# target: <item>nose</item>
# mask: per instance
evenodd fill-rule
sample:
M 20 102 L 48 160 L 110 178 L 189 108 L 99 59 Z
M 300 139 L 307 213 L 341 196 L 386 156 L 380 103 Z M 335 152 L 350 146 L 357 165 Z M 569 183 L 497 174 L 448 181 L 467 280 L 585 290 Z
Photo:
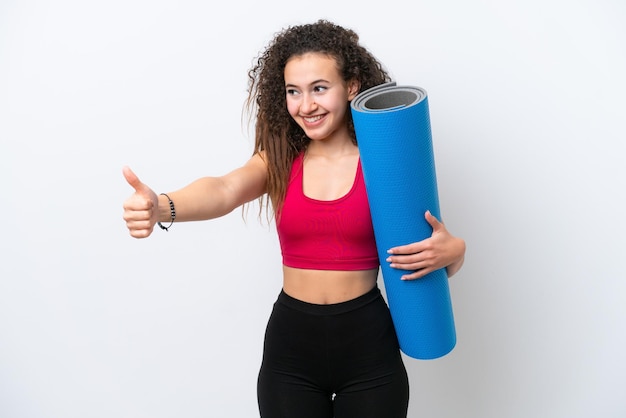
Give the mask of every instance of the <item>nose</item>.
M 306 114 L 310 114 L 311 113 L 317 109 L 317 104 L 316 104 L 314 96 L 311 94 L 306 93 L 303 95 L 303 99 L 301 103 L 301 111 Z

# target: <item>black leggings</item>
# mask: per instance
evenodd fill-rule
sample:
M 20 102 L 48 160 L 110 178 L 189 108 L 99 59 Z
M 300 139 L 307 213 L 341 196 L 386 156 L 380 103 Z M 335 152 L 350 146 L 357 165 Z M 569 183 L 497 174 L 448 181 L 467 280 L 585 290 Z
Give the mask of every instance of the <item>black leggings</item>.
M 258 380 L 258 399 L 261 418 L 406 418 L 409 393 L 407 374 L 400 354 L 397 339 L 388 308 L 378 288 L 374 287 L 370 292 L 353 300 L 337 304 L 319 305 L 299 301 L 282 292 L 275 304 L 266 330 L 263 359 Z

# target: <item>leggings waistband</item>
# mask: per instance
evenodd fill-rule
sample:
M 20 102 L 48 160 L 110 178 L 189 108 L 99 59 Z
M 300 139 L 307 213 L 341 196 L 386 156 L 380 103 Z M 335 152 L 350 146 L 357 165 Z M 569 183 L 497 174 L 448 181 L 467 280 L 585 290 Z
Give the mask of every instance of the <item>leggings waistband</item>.
M 317 315 L 333 315 L 340 314 L 355 310 L 383 297 L 378 286 L 374 286 L 370 291 L 356 298 L 343 302 L 331 304 L 316 304 L 302 301 L 286 294 L 282 289 L 278 297 L 277 302 L 283 305 L 296 310 L 310 314 Z

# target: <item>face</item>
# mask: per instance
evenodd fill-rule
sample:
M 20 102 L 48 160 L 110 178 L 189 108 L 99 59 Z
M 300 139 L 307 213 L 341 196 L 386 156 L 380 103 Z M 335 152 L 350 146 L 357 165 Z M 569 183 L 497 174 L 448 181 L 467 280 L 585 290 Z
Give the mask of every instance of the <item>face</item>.
M 311 140 L 329 140 L 335 138 L 349 138 L 346 115 L 349 110 L 348 102 L 354 98 L 358 91 L 358 82 L 347 82 L 342 79 L 335 59 L 327 55 L 319 53 L 308 53 L 303 55 L 293 57 L 287 62 L 284 72 L 287 108 L 289 113 Z

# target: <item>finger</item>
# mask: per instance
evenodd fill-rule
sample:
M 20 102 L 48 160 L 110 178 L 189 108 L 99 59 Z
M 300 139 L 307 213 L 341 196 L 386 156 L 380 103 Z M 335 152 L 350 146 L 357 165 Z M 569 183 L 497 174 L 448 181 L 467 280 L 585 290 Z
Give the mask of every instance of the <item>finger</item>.
M 425 218 L 426 220 L 433 229 L 434 231 L 437 230 L 442 227 L 443 224 L 429 211 L 431 210 L 427 210 L 425 213 Z
M 153 225 L 152 224 L 149 220 L 131 220 L 126 222 L 127 228 L 131 231 L 135 231 L 148 230 L 152 229 Z
M 153 230 L 154 224 L 148 220 L 144 219 L 132 220 L 126 220 L 126 225 L 131 236 L 135 238 L 143 238 L 147 237 L 151 234 Z
M 123 174 L 126 180 L 130 186 L 134 188 L 136 192 L 144 194 L 149 190 L 148 186 L 142 183 L 137 176 L 128 166 L 123 166 Z
M 134 222 L 149 222 L 152 216 L 153 212 L 150 206 L 149 201 L 138 201 L 133 203 L 133 205 L 129 204 L 125 205 L 124 209 L 123 218 L 127 223 Z
M 427 242 L 428 238 L 425 238 L 424 240 L 417 242 L 400 246 L 394 247 L 386 251 L 389 254 L 413 254 L 418 253 L 428 248 Z M 433 230 L 433 233 L 440 230 L 440 229 L 445 227 L 443 225 L 428 209 L 424 215 L 426 220 Z
M 425 240 L 413 243 L 394 247 L 388 250 L 387 253 L 393 255 L 402 255 L 415 254 L 420 252 L 426 249 L 427 247 Z
M 434 270 L 430 269 L 420 269 L 422 270 L 418 270 L 411 274 L 401 276 L 401 280 L 414 280 L 422 278 Z
M 137 229 L 129 230 L 130 235 L 134 238 L 146 238 L 152 234 L 153 228 L 150 228 L 146 229 Z
M 407 256 L 403 258 L 399 257 L 395 257 L 396 259 L 391 261 L 388 265 L 392 268 L 403 270 L 417 270 L 432 267 L 432 260 L 428 258 L 425 258 L 419 254 L 411 256 Z

